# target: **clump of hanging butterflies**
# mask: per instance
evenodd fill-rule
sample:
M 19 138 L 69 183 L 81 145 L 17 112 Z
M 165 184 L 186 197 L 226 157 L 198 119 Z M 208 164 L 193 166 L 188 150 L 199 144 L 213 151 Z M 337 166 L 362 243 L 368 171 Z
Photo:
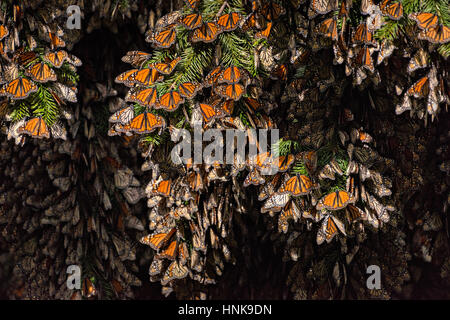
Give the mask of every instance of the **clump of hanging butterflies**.
M 0 66 L 1 70 L 0 85 L 0 95 L 1 99 L 0 114 L 3 119 L 11 122 L 7 130 L 8 138 L 14 138 L 17 144 L 24 144 L 26 135 L 35 138 L 57 138 L 66 139 L 66 130 L 60 118 L 70 119 L 71 116 L 67 102 L 77 102 L 76 93 L 77 67 L 81 66 L 81 62 L 78 58 L 62 49 L 66 46 L 65 42 L 62 38 L 63 30 L 56 24 L 48 25 L 45 21 L 44 13 L 25 19 L 26 9 L 30 10 L 29 5 L 23 4 L 5 5 L 0 15 Z M 24 29 L 27 24 L 30 31 L 37 31 L 39 37 L 35 38 L 29 33 L 25 33 Z
M 390 39 L 385 39 L 380 42 L 375 38 L 377 31 L 383 28 L 391 20 L 403 22 L 407 19 L 416 21 L 418 32 L 412 32 L 412 41 L 423 40 L 431 43 L 430 51 L 434 51 L 438 46 L 450 42 L 450 28 L 441 21 L 436 14 L 427 12 L 412 12 L 405 16 L 402 3 L 389 0 L 384 0 L 375 5 L 371 0 L 362 0 L 360 10 L 361 14 L 366 18 L 352 31 L 352 26 L 346 28 L 349 17 L 349 11 L 351 7 L 351 1 L 341 1 L 340 8 L 337 0 L 330 1 L 311 1 L 311 7 L 317 14 L 328 14 L 330 11 L 332 16 L 322 21 L 317 28 L 318 33 L 333 40 L 333 47 L 336 64 L 345 64 L 345 71 L 347 76 L 354 75 L 354 85 L 361 85 L 368 76 L 377 84 L 382 80 L 376 67 L 391 56 L 396 48 L 394 41 Z M 431 66 L 429 73 L 416 80 L 404 93 L 402 101 L 396 108 L 396 113 L 399 114 L 407 110 L 418 110 L 419 102 L 415 100 L 411 101 L 412 96 L 416 99 L 425 99 L 425 112 L 431 115 L 432 120 L 438 115 L 440 103 L 449 104 L 448 85 L 444 74 L 437 75 L 435 61 L 430 63 L 429 54 L 420 48 L 410 60 L 407 69 L 409 74 L 417 70 Z M 374 52 L 379 52 L 375 63 L 372 57 Z M 416 111 L 421 118 L 425 115 L 423 110 Z M 403 94 L 403 88 L 398 86 L 398 95 Z M 351 37 L 347 35 L 351 32 Z
M 231 128 L 244 130 L 249 126 L 264 128 L 274 127 L 258 100 L 247 95 L 247 87 L 252 81 L 250 75 L 255 72 L 252 52 L 248 48 L 233 56 L 229 43 L 236 45 L 236 35 L 247 37 L 244 32 L 253 32 L 253 29 L 241 27 L 246 21 L 243 6 L 231 1 L 187 1 L 184 10 L 172 12 L 158 20 L 152 30 L 147 33 L 147 40 L 157 49 L 151 54 L 140 51 L 130 51 L 122 60 L 135 68 L 118 75 L 115 81 L 131 88 L 124 100 L 132 105 L 126 105 L 111 116 L 110 121 L 114 124 L 109 131 L 109 135 L 140 135 L 144 137 L 155 132 L 161 136 L 168 123 L 172 138 L 179 135 L 180 123 L 203 129 L 215 127 L 224 129 Z M 231 185 L 225 183 L 230 177 L 222 163 L 195 165 L 190 160 L 175 175 L 160 169 L 151 158 L 157 146 L 152 145 L 143 154 L 146 158 L 145 169 L 152 169 L 152 178 L 147 187 L 150 227 L 152 233 L 140 240 L 157 251 L 149 270 L 151 281 L 161 281 L 167 294 L 173 290 L 174 280 L 190 277 L 203 284 L 214 283 L 213 272 L 220 276 L 224 268 L 224 263 L 232 259 L 226 240 L 231 221 L 232 200 L 223 198 L 219 201 L 216 196 L 228 188 L 227 194 L 231 193 Z
M 340 233 L 345 236 L 364 233 L 364 225 L 377 229 L 390 220 L 389 212 L 395 210 L 391 203 L 380 199 L 391 195 L 391 181 L 379 173 L 380 168 L 372 167 L 375 163 L 386 163 L 387 160 L 379 156 L 370 146 L 372 139 L 370 135 L 361 128 L 352 128 L 350 134 L 341 130 L 338 135 L 341 146 L 336 152 L 329 148 L 329 144 L 325 144 L 316 151 L 303 151 L 296 153 L 288 153 L 275 159 L 275 163 L 278 167 L 278 173 L 268 179 L 255 179 L 257 172 L 265 167 L 274 165 L 273 160 L 269 153 L 258 155 L 255 162 L 254 171 L 245 179 L 254 185 L 260 185 L 259 200 L 264 202 L 261 209 L 262 214 L 266 212 L 272 216 L 278 212 L 278 232 L 288 233 L 290 219 L 305 225 L 310 231 L 314 223 L 321 223 L 316 236 L 317 244 L 328 243 Z

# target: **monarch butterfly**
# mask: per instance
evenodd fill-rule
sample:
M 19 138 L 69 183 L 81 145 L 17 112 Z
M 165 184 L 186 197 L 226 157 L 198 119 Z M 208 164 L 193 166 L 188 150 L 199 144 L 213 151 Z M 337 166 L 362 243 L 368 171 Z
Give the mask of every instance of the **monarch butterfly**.
M 61 67 L 64 62 L 68 57 L 68 55 L 66 51 L 62 50 L 55 52 L 49 52 L 45 54 L 43 58 L 44 60 L 45 61 L 53 65 L 54 67 L 59 68 Z
M 264 179 L 256 168 L 255 168 L 251 170 L 244 181 L 243 184 L 244 187 L 248 187 L 249 185 L 253 185 L 257 186 L 263 184 L 265 181 L 265 179 Z
M 118 83 L 122 83 L 129 87 L 133 86 L 133 84 L 131 80 L 130 80 L 132 75 L 133 75 L 140 70 L 138 69 L 133 69 L 129 70 L 120 74 L 120 75 L 115 78 L 115 82 Z
M 211 122 L 213 119 L 219 116 L 219 114 L 215 109 L 214 107 L 208 104 L 202 103 L 200 103 L 199 106 L 201 113 L 203 117 L 203 120 L 207 123 Z
M 410 73 L 416 70 L 427 67 L 428 66 L 428 62 L 429 56 L 425 50 L 421 49 L 419 49 L 419 50 L 413 57 L 408 64 L 407 71 Z
M 418 27 L 423 30 L 425 29 L 432 28 L 436 27 L 438 23 L 438 16 L 434 14 L 430 13 L 410 13 L 408 17 L 413 20 L 416 21 Z
M 159 72 L 159 73 L 167 75 L 171 74 L 174 69 L 181 60 L 181 57 L 177 57 L 177 58 L 168 63 L 155 63 L 150 66 L 155 69 Z
M 206 43 L 213 42 L 222 31 L 222 28 L 215 22 L 204 22 L 202 26 L 194 31 L 194 32 L 192 36 L 192 42 L 197 42 L 201 41 Z
M 162 108 L 167 111 L 171 112 L 176 110 L 180 104 L 184 103 L 184 100 L 178 92 L 174 90 L 171 90 L 160 97 L 159 102 L 155 107 L 156 108 Z
M 57 79 L 56 73 L 46 64 L 42 62 L 34 65 L 29 68 L 26 72 L 28 76 L 32 77 L 32 79 L 38 82 L 44 83 L 50 81 L 56 81 Z
M 162 270 L 163 264 L 163 260 L 161 259 L 153 259 L 153 260 L 149 268 L 149 274 L 150 276 L 154 276 L 160 274 Z
M 355 199 L 355 198 L 351 196 L 348 192 L 344 191 L 337 191 L 329 194 L 323 197 L 316 206 L 318 210 L 325 208 L 329 210 L 340 210 L 344 208 L 350 203 L 354 203 Z
M 7 27 L 3 25 L 0 25 L 0 40 L 2 40 L 9 35 L 9 31 Z
M 83 296 L 87 298 L 90 298 L 96 295 L 97 293 L 97 291 L 94 285 L 89 278 L 86 277 L 83 282 L 82 291 Z
M 34 118 L 27 121 L 24 126 L 19 128 L 18 131 L 21 134 L 26 134 L 31 136 L 34 138 L 40 138 L 38 139 L 46 138 L 50 138 L 50 133 L 48 128 L 46 124 L 42 118 L 40 117 L 36 117 L 38 118 Z
M 339 9 L 338 17 L 347 17 L 348 15 L 348 10 L 347 5 L 345 0 L 343 0 L 341 4 L 340 11 Z
M 26 98 L 32 93 L 37 92 L 38 88 L 34 82 L 25 78 L 20 77 L 12 81 L 7 84 L 5 89 L 6 93 L 7 96 L 15 100 L 25 99 Z
M 231 116 L 233 112 L 234 108 L 234 100 L 227 100 L 221 104 L 221 109 L 225 115 Z
M 197 192 L 200 190 L 202 190 L 204 187 L 203 180 L 201 174 L 198 172 L 192 172 L 188 175 L 187 180 L 188 182 L 191 190 Z
M 262 186 L 260 193 L 258 195 L 258 200 L 261 201 L 265 200 L 266 199 L 273 194 L 274 194 L 275 190 L 275 189 L 278 185 L 281 179 L 281 173 L 278 173 L 273 177 L 271 181 Z
M 312 183 L 311 179 L 308 176 L 304 175 L 296 175 L 288 180 L 279 188 L 278 193 L 283 194 L 289 194 L 295 196 L 305 195 L 310 193 L 313 189 L 317 187 L 316 185 Z
M 274 162 L 278 167 L 278 171 L 280 172 L 284 172 L 288 170 L 294 162 L 295 159 L 293 155 L 291 154 L 289 154 L 289 155 L 277 157 Z
M 58 139 L 66 140 L 67 138 L 67 131 L 66 129 L 61 123 L 57 122 L 50 128 L 51 134 L 53 138 Z
M 128 124 L 134 117 L 134 109 L 132 106 L 128 106 L 128 107 L 121 109 L 117 111 L 112 115 L 110 116 L 109 121 L 109 122 L 114 123 Z
M 285 14 L 285 8 L 278 4 L 273 1 L 269 1 L 262 7 L 260 11 L 262 15 L 263 15 L 265 19 L 270 21 L 277 20 L 280 16 Z
M 236 101 L 240 99 L 244 93 L 246 91 L 245 90 L 244 86 L 238 83 L 234 83 L 232 84 L 224 84 L 217 87 L 215 87 L 215 92 L 220 96 L 226 99 L 232 99 Z
M 257 23 L 256 17 L 256 13 L 251 13 L 245 18 L 241 21 L 241 28 L 244 32 L 252 28 L 256 27 Z
M 157 250 L 161 249 L 172 237 L 176 232 L 176 228 L 171 228 L 169 231 L 165 232 L 159 232 L 154 234 L 150 234 L 146 236 L 141 238 L 140 241 L 143 244 L 150 246 L 152 249 Z
M 346 216 L 349 223 L 352 223 L 359 220 L 366 220 L 366 215 L 364 211 L 353 205 L 349 204 L 346 208 Z
M 360 11 L 363 15 L 368 15 L 373 13 L 375 6 L 372 0 L 362 0 L 361 4 Z
M 286 64 L 281 64 L 272 72 L 271 77 L 271 78 L 276 80 L 276 79 L 284 81 L 287 81 L 288 72 L 288 68 Z
M 69 54 L 67 59 L 65 60 L 68 62 L 73 65 L 73 66 L 78 67 L 82 66 L 82 62 L 79 58 L 72 54 Z
M 318 157 L 316 152 L 314 151 L 308 151 L 310 152 L 305 152 L 302 157 L 304 163 L 306 168 L 310 173 L 314 173 L 317 167 L 317 163 Z
M 203 20 L 201 15 L 197 13 L 193 13 L 185 16 L 180 19 L 179 22 L 181 24 L 186 28 L 189 30 L 193 30 L 200 27 L 202 24 Z
M 54 33 L 50 32 L 48 34 L 51 42 L 52 48 L 61 47 L 65 47 L 66 45 L 64 41 Z
M 236 12 L 232 12 L 232 13 L 222 15 L 218 18 L 217 23 L 218 25 L 222 27 L 223 31 L 232 31 L 236 29 L 242 19 L 242 15 Z
M 152 133 L 156 128 L 161 127 L 165 127 L 165 121 L 162 117 L 158 116 L 157 116 L 146 111 L 132 119 L 130 123 L 130 131 L 133 131 L 139 134 Z
M 263 205 L 261 209 L 261 213 L 269 212 L 270 211 L 274 212 L 278 212 L 282 210 L 287 203 L 291 197 L 287 194 L 285 194 L 273 193 L 266 201 Z
M 218 66 L 212 70 L 205 78 L 204 85 L 205 87 L 209 87 L 217 83 L 219 76 L 221 75 L 222 67 L 220 66 Z
M 197 83 L 190 82 L 187 82 L 180 84 L 178 88 L 178 91 L 182 97 L 184 97 L 188 99 L 190 99 L 194 98 L 196 94 L 201 88 L 201 86 Z
M 250 111 L 252 113 L 258 110 L 261 106 L 260 102 L 256 99 L 249 97 L 245 97 L 244 100 L 244 102 L 247 107 Z
M 255 34 L 255 38 L 258 39 L 268 39 L 272 26 L 272 22 L 268 22 L 265 29 L 260 31 Z
M 186 4 L 190 9 L 195 10 L 198 8 L 200 1 L 201 0 L 184 0 Z
M 129 79 L 130 82 L 138 83 L 145 86 L 150 86 L 156 83 L 157 82 L 162 81 L 163 77 L 159 75 L 158 71 L 154 69 L 150 68 L 144 68 L 130 76 Z
M 325 36 L 334 39 L 332 40 L 337 40 L 338 35 L 337 30 L 337 22 L 336 18 L 332 17 L 325 20 L 319 25 L 319 27 L 318 31 Z
M 234 66 L 230 66 L 222 71 L 218 78 L 218 82 L 221 83 L 236 83 L 240 80 L 241 76 L 241 72 L 240 72 L 239 68 L 238 68 Z
M 318 245 L 322 244 L 325 240 L 328 244 L 338 233 L 338 230 L 342 232 L 345 236 L 345 229 L 343 224 L 338 218 L 331 214 L 326 216 L 323 220 L 321 227 L 318 231 L 316 241 Z
M 126 63 L 128 63 L 136 67 L 139 67 L 146 61 L 151 57 L 151 54 L 145 52 L 139 51 L 130 51 L 124 56 L 123 56 L 121 60 Z
M 331 11 L 337 10 L 338 8 L 338 1 L 336 0 L 312 0 L 311 3 L 311 8 L 317 13 L 321 14 L 325 14 Z
M 423 30 L 418 34 L 418 38 L 422 40 L 428 40 L 429 42 L 442 44 L 446 43 L 450 41 L 450 28 L 446 26 L 442 25 L 439 25 L 434 27 L 430 27 L 429 29 Z
M 267 167 L 271 159 L 271 155 L 270 152 L 262 152 L 254 156 L 249 157 L 248 161 L 247 159 L 247 164 L 250 168 L 254 168 L 255 167 L 259 169 L 263 169 Z M 254 144 L 252 136 L 251 136 L 249 131 L 248 130 L 249 136 L 249 144 Z
M 388 16 L 392 19 L 397 20 L 401 19 L 403 15 L 403 7 L 401 2 L 393 3 L 391 3 L 391 0 L 384 0 L 379 4 L 380 8 L 383 15 Z
M 409 96 L 413 96 L 416 98 L 422 98 L 428 95 L 429 89 L 429 78 L 428 76 L 424 76 L 415 83 L 408 89 L 407 94 Z
M 380 50 L 377 57 L 377 65 L 378 65 L 385 59 L 392 55 L 393 51 L 394 51 L 395 47 L 391 41 L 387 40 L 383 40 L 381 44 Z
M 188 274 L 189 273 L 189 269 L 178 261 L 173 261 L 166 270 L 161 281 L 161 283 L 163 286 L 167 284 L 172 280 L 177 279 L 181 279 L 185 278 Z
M 295 223 L 296 222 L 301 218 L 301 213 L 299 209 L 293 200 L 290 200 L 285 206 L 279 216 L 278 221 L 278 231 L 280 232 L 287 233 L 288 229 L 288 219 L 294 219 Z
M 153 43 L 156 47 L 161 48 L 169 48 L 175 42 L 176 38 L 176 28 L 173 26 L 170 26 L 166 27 L 162 30 L 156 33 L 152 33 L 146 40 Z
M 353 36 L 353 42 L 357 43 L 372 44 L 373 44 L 373 36 L 372 32 L 370 32 L 366 24 L 367 23 L 361 23 L 357 28 Z
M 366 46 L 364 46 L 364 47 L 360 49 L 356 58 L 356 63 L 361 66 L 367 69 L 372 72 L 374 72 L 374 67 L 372 58 L 370 53 L 370 49 Z
M 58 82 L 57 82 L 53 84 L 59 97 L 70 102 L 76 103 L 77 101 L 76 92 L 77 94 L 76 88 L 74 87 L 69 87 L 62 84 Z
M 153 191 L 153 193 L 167 197 L 170 195 L 171 191 L 172 184 L 171 180 L 163 180 L 159 182 L 157 186 Z
M 158 101 L 158 96 L 157 91 L 155 87 L 151 88 L 131 90 L 130 89 L 130 94 L 125 97 L 125 100 L 129 102 L 135 102 L 145 106 L 153 106 L 157 105 Z

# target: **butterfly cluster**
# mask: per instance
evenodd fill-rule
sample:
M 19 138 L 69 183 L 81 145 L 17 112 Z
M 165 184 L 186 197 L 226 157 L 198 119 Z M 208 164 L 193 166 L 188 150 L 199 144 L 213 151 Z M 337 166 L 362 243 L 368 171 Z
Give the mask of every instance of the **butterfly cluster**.
M 15 139 L 17 143 L 24 143 L 26 135 L 36 138 L 55 138 L 66 139 L 66 130 L 60 118 L 70 119 L 70 108 L 66 102 L 77 102 L 76 90 L 77 68 L 82 65 L 80 59 L 64 50 L 66 44 L 62 37 L 64 33 L 58 24 L 45 24 L 45 10 L 38 19 L 24 20 L 25 10 L 31 10 L 30 4 L 5 5 L 4 19 L 1 23 L 0 30 L 0 64 L 2 75 L 0 80 L 1 111 L 2 117 L 11 122 L 8 131 L 8 136 Z M 38 39 L 24 31 L 24 23 L 32 30 L 39 30 Z

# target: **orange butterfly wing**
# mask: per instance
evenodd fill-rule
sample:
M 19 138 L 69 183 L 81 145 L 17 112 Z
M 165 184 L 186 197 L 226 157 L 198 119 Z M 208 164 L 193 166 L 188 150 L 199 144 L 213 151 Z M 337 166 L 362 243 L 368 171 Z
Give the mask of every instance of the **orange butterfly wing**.
M 232 31 L 236 29 L 242 19 L 242 17 L 239 13 L 235 12 L 231 12 L 233 13 L 225 14 L 223 15 L 218 18 L 217 23 L 218 25 L 222 27 L 223 31 Z
M 366 23 L 361 23 L 357 28 L 355 33 L 353 37 L 353 41 L 357 43 L 373 44 L 373 36 L 372 32 L 369 31 L 367 26 Z
M 225 83 L 223 82 L 230 83 L 235 83 L 239 81 L 241 77 L 241 73 L 239 69 L 240 68 L 234 67 L 236 66 L 232 66 L 227 68 L 219 75 L 218 82 L 221 83 Z
M 201 0 L 184 0 L 186 4 L 187 5 L 188 5 L 190 9 L 195 10 L 198 8 L 200 1 Z
M 26 73 L 33 78 L 33 80 L 43 83 L 50 81 L 56 81 L 57 79 L 56 73 L 46 64 L 42 62 L 34 65 L 29 68 Z
M 184 97 L 188 99 L 192 99 L 196 94 L 199 89 L 200 89 L 200 85 L 192 82 L 186 82 L 181 84 L 180 84 L 178 88 L 178 91 L 182 97 Z
M 169 27 L 157 33 L 153 36 L 152 41 L 158 48 L 168 48 L 175 42 L 176 38 L 176 31 L 175 27 Z
M 392 1 L 390 0 L 383 0 L 381 4 L 380 3 L 380 8 L 383 15 L 387 15 L 388 16 L 392 19 L 397 20 L 401 19 L 403 15 L 403 7 L 401 3 L 402 2 L 393 3 L 389 3 Z
M 338 33 L 337 32 L 337 23 L 336 19 L 332 17 L 325 20 L 319 25 L 319 27 L 318 31 L 325 36 L 334 39 L 332 40 L 337 40 Z
M 142 89 L 135 92 L 125 98 L 126 101 L 130 102 L 134 102 L 147 106 L 155 106 L 158 102 L 158 97 L 156 88 L 149 88 L 145 89 Z
M 27 134 L 33 137 L 34 138 L 50 138 L 50 133 L 47 126 L 42 118 L 38 117 L 39 118 L 34 118 L 30 120 L 28 120 L 24 126 L 18 129 L 18 132 L 21 133 Z
M 150 86 L 154 84 L 162 79 L 159 75 L 158 71 L 154 69 L 150 68 L 144 68 L 137 72 L 131 76 L 130 77 L 130 81 L 141 84 L 146 86 Z
M 23 78 L 19 77 L 11 82 L 7 85 L 5 90 L 7 95 L 11 98 L 17 100 L 24 99 L 28 97 L 31 93 L 36 92 L 38 88 L 37 87 L 32 81 L 25 78 Z
M 265 29 L 260 31 L 255 34 L 255 38 L 258 39 L 268 39 L 272 26 L 272 22 L 268 22 L 266 27 Z
M 438 26 L 423 30 L 418 34 L 418 38 L 422 40 L 428 40 L 429 42 L 436 43 L 444 44 L 450 41 L 450 28 L 446 26 L 442 25 L 438 25 Z
M 0 25 L 0 40 L 2 40 L 9 35 L 9 31 L 7 27 L 3 25 Z
M 179 21 L 183 26 L 189 30 L 193 30 L 200 27 L 202 24 L 203 20 L 201 15 L 196 13 L 191 13 L 193 14 L 189 14 L 180 19 L 180 21 Z
M 151 66 L 158 71 L 158 72 L 166 75 L 171 74 L 174 69 L 181 60 L 181 57 L 179 57 L 168 63 L 156 63 Z
M 180 94 L 176 91 L 170 91 L 163 95 L 159 100 L 159 104 L 154 107 L 157 108 L 162 108 L 167 111 L 171 112 L 176 110 L 180 104 L 184 103 L 184 98 L 182 98 Z
M 222 31 L 222 28 L 215 22 L 205 22 L 201 27 L 195 30 L 192 36 L 192 42 L 197 42 L 201 41 L 206 43 L 213 42 Z
M 424 29 L 432 28 L 436 27 L 438 23 L 438 19 L 437 15 L 430 13 L 410 13 L 409 18 L 415 21 L 416 21 L 418 27 L 423 30 Z
M 427 96 L 429 91 L 429 80 L 428 76 L 424 76 L 415 83 L 412 87 L 408 89 L 407 94 L 410 96 L 414 96 L 415 98 L 419 98 Z
M 139 134 L 142 134 L 149 133 L 153 132 L 156 128 L 165 126 L 165 122 L 163 118 L 159 116 L 157 116 L 148 112 L 145 112 L 141 114 L 132 119 L 130 123 L 130 131 L 133 131 Z
M 218 66 L 212 70 L 205 78 L 204 86 L 207 87 L 209 87 L 213 85 L 217 82 L 222 70 L 221 66 Z
M 199 105 L 204 121 L 208 123 L 218 115 L 214 108 L 210 105 L 208 104 L 200 103 Z
M 66 51 L 62 50 L 55 52 L 48 52 L 48 53 L 44 55 L 44 60 L 52 64 L 54 67 L 59 68 L 61 67 L 64 62 L 68 57 L 68 55 Z
M 128 86 L 131 86 L 132 84 L 130 80 L 132 75 L 133 75 L 140 70 L 137 69 L 133 69 L 122 73 L 118 76 L 115 78 L 115 82 L 118 83 L 122 83 Z
M 228 84 L 219 86 L 215 88 L 215 92 L 220 96 L 226 99 L 232 99 L 236 101 L 240 99 L 244 93 L 246 91 L 245 90 L 244 86 L 238 83 L 234 83 L 232 84 Z
M 374 67 L 372 57 L 371 57 L 369 48 L 367 46 L 363 46 L 365 47 L 361 48 L 356 59 L 357 64 L 366 68 L 372 72 L 374 71 Z
M 353 202 L 354 200 L 355 199 L 351 198 L 349 193 L 345 191 L 336 191 L 325 196 L 322 200 L 322 205 L 326 208 L 330 210 L 339 210 L 344 208 L 348 205 L 346 204 Z

